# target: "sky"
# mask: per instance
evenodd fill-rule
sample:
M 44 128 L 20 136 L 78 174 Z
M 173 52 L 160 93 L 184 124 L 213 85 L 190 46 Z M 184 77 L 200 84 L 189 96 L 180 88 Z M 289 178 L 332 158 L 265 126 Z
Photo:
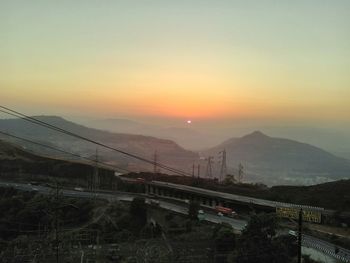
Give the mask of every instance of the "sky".
M 263 120 L 270 122 L 339 123 L 350 123 L 350 1 L 332 0 L 302 0 L 288 1 L 250 0 L 246 1 L 222 0 L 174 0 L 56 1 L 38 0 L 32 1 L 0 0 L 0 104 L 32 114 L 51 114 L 101 117 L 154 118 L 190 120 L 194 123 L 201 120 Z

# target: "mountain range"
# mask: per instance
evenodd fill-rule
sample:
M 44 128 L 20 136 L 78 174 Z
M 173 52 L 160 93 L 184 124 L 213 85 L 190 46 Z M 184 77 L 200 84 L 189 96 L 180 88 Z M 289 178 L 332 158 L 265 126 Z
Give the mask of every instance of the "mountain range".
M 61 128 L 121 150 L 153 161 L 156 156 L 158 162 L 192 173 L 193 165 L 196 164 L 195 175 L 197 175 L 197 165 L 200 164 L 200 176 L 204 178 L 207 174 L 207 156 L 214 156 L 212 167 L 212 177 L 219 177 L 221 162 L 219 152 L 226 151 L 228 172 L 237 175 L 238 165 L 243 164 L 244 181 L 253 182 L 262 182 L 269 185 L 284 184 L 310 185 L 350 177 L 350 160 L 338 157 L 315 146 L 287 139 L 277 138 L 268 136 L 259 131 L 237 138 L 232 138 L 214 147 L 198 152 L 186 150 L 173 141 L 150 136 L 122 133 L 115 133 L 108 131 L 86 127 L 56 116 L 36 116 L 35 118 Z M 23 137 L 87 157 L 95 158 L 97 148 L 98 160 L 132 171 L 153 171 L 153 165 L 145 163 L 119 153 L 99 147 L 91 143 L 39 126 L 20 119 L 1 119 L 0 124 L 0 131 Z M 74 158 L 61 153 L 25 142 L 19 142 L 2 134 L 1 139 L 15 142 L 36 153 L 57 157 Z M 128 123 L 129 127 L 134 125 L 136 130 L 138 123 Z M 139 127 L 139 134 L 145 131 Z M 166 172 L 161 170 L 157 171 Z
M 204 157 L 214 156 L 219 152 L 225 150 L 227 157 L 227 163 L 231 171 L 241 163 L 246 174 L 246 180 L 255 181 L 261 181 L 270 184 L 314 184 L 344 178 L 350 178 L 350 160 L 338 157 L 317 147 L 307 144 L 287 139 L 270 137 L 259 131 L 257 131 L 239 138 L 232 138 L 215 147 L 209 149 L 201 153 Z
M 177 143 L 183 148 L 194 151 L 198 151 L 213 147 L 219 144 L 228 138 L 233 137 L 239 137 L 255 130 L 260 130 L 274 137 L 288 138 L 297 141 L 308 143 L 326 150 L 340 157 L 350 159 L 350 124 L 345 123 L 334 125 L 322 125 L 301 123 L 292 125 L 282 121 L 277 124 L 266 121 L 252 120 L 238 120 L 234 119 L 230 121 L 218 120 L 214 122 L 213 120 L 206 120 L 194 121 L 189 124 L 183 120 L 173 119 L 165 120 L 133 119 L 117 118 L 95 119 L 90 118 L 76 117 L 75 121 L 88 127 L 110 131 L 110 132 L 152 136 L 159 138 L 172 140 Z
M 191 167 L 194 160 L 198 159 L 198 154 L 184 149 L 171 140 L 161 139 L 149 136 L 137 135 L 121 133 L 115 133 L 86 127 L 56 116 L 33 116 L 39 120 L 80 135 L 115 148 L 153 161 L 156 152 L 158 161 L 164 164 L 180 169 L 188 170 Z M 149 171 L 153 170 L 153 165 L 142 162 L 114 151 L 99 147 L 93 144 L 71 136 L 39 126 L 21 119 L 6 119 L 0 120 L 0 129 L 3 131 L 52 146 L 87 157 L 95 157 L 97 149 L 98 160 L 134 171 L 144 170 Z M 62 156 L 62 153 L 60 153 L 27 143 L 24 143 L 25 147 L 37 153 L 44 153 L 55 156 Z M 8 139 L 6 135 L 2 138 Z

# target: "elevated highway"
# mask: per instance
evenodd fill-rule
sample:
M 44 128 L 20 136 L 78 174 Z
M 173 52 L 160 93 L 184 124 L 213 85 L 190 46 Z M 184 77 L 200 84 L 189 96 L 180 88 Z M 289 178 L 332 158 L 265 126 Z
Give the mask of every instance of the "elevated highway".
M 199 199 L 197 200 L 204 204 L 209 204 L 210 206 L 219 205 L 224 205 L 228 203 L 236 203 L 247 204 L 274 209 L 281 206 L 286 207 L 301 208 L 305 210 L 315 210 L 323 212 L 327 211 L 324 208 L 312 206 L 303 205 L 288 203 L 274 201 L 261 199 L 240 195 L 226 193 L 200 188 L 190 186 L 164 182 L 156 181 L 150 182 L 145 182 L 146 188 L 146 193 L 156 194 L 157 195 L 174 196 L 178 198 L 185 199 Z

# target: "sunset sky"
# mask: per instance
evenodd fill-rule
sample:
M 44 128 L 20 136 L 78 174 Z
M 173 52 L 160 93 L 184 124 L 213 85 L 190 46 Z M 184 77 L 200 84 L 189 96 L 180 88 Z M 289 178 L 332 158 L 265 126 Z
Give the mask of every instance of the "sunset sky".
M 292 119 L 349 122 L 350 114 L 350 1 L 297 0 L 291 1 L 178 0 L 100 1 L 31 1 L 1 0 L 0 5 L 0 96 L 1 104 L 35 114 L 79 115 L 101 117 L 127 117 L 158 116 L 167 118 L 200 119 L 250 118 L 271 120 L 276 119 Z

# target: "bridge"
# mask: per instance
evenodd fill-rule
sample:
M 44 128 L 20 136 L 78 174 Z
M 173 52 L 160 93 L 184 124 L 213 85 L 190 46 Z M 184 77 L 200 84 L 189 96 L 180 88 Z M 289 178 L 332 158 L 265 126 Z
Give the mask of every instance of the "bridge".
M 320 212 L 323 214 L 329 214 L 332 210 L 325 210 L 324 208 L 312 206 L 296 204 L 267 200 L 245 196 L 221 192 L 190 186 L 158 181 L 145 181 L 145 193 L 147 194 L 168 197 L 178 199 L 196 201 L 203 205 L 212 207 L 217 206 L 233 207 L 236 205 L 251 205 L 251 206 L 267 210 L 271 210 L 275 211 L 277 207 L 285 207 L 316 211 Z M 127 181 L 132 182 L 132 181 L 137 182 L 137 180 L 127 179 Z

